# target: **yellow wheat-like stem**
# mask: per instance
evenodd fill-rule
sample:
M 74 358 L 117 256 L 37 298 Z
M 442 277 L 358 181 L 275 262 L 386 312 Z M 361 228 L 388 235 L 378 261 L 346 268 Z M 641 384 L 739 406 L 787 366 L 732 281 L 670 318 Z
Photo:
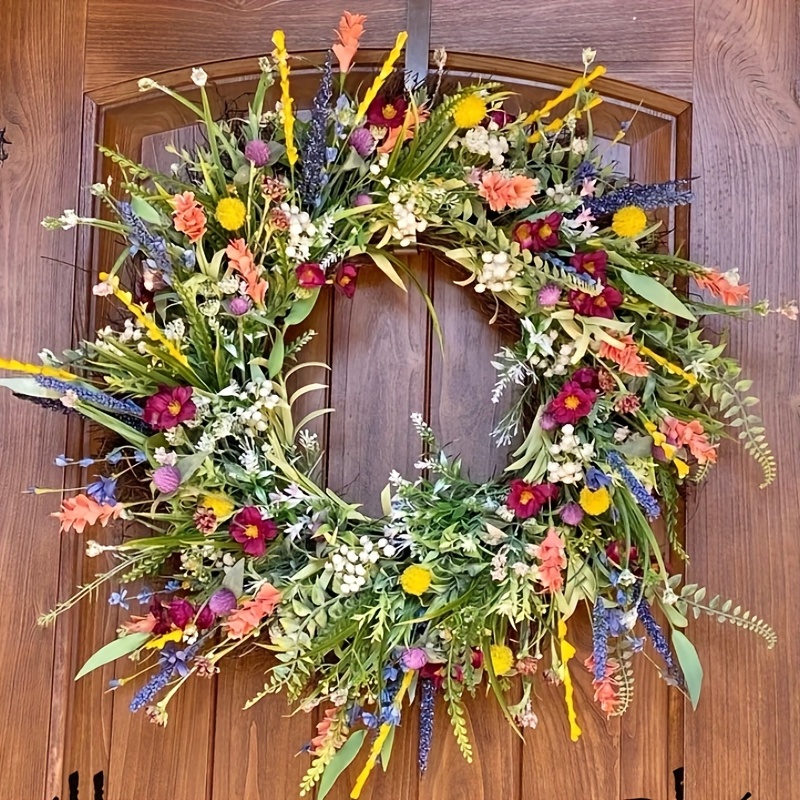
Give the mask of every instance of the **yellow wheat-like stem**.
M 533 112 L 526 117 L 523 124 L 531 124 L 546 116 L 558 105 L 565 100 L 576 95 L 580 91 L 588 87 L 596 78 L 600 77 L 606 73 L 606 68 L 602 66 L 598 66 L 588 75 L 579 77 L 570 86 L 566 88 L 554 98 L 550 100 L 538 110 Z
M 379 73 L 366 93 L 361 103 L 358 108 L 356 117 L 358 121 L 366 114 L 367 110 L 385 82 L 392 73 L 395 63 L 400 56 L 408 36 L 407 31 L 401 31 L 397 36 L 395 44 L 385 61 Z
M 651 359 L 671 373 L 682 378 L 691 386 L 695 386 L 698 382 L 696 377 L 692 374 L 687 372 L 683 369 L 654 352 L 646 346 L 640 345 L 639 352 Z
M 0 358 L 0 369 L 34 375 L 40 375 L 66 381 L 73 381 L 78 379 L 78 376 L 64 370 L 44 365 L 39 365 L 26 363 L 11 359 L 4 359 Z
M 565 699 L 570 730 L 570 737 L 573 742 L 578 741 L 582 732 L 577 722 L 577 715 L 573 703 L 574 690 L 568 666 L 568 662 L 576 655 L 576 648 L 566 640 L 567 626 L 563 619 L 560 619 L 558 625 L 558 633 L 560 648 L 561 667 L 560 671 L 565 691 Z
M 295 117 L 293 111 L 293 100 L 290 93 L 288 55 L 285 44 L 285 35 L 283 30 L 277 30 L 273 33 L 272 40 L 276 48 L 275 55 L 279 70 L 280 76 L 282 112 L 281 112 L 284 130 L 286 153 L 290 166 L 294 166 L 298 159 L 298 152 L 294 142 L 294 129 Z

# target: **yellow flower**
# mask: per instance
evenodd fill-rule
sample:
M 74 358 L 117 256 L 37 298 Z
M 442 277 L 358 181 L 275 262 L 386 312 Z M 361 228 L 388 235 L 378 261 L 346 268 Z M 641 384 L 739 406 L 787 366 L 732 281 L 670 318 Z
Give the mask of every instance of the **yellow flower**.
M 223 494 L 210 494 L 202 497 L 198 505 L 203 508 L 213 512 L 217 519 L 220 520 L 230 515 L 234 508 L 234 503 Z
M 432 580 L 432 574 L 429 568 L 418 565 L 411 565 L 405 569 L 400 578 L 400 583 L 402 588 L 407 594 L 419 596 L 425 593 L 428 589 Z
M 500 676 L 504 675 L 510 671 L 514 664 L 514 657 L 510 648 L 505 645 L 497 644 L 493 644 L 490 648 L 490 655 L 493 671 L 496 676 Z
M 179 629 L 175 629 L 159 637 L 150 640 L 144 645 L 145 649 L 162 649 L 167 644 L 171 642 L 180 642 L 183 637 L 183 631 Z
M 640 235 L 647 225 L 647 218 L 644 210 L 637 206 L 627 206 L 618 210 L 614 215 L 612 221 L 612 229 L 618 236 L 628 238 L 634 238 Z
M 675 466 L 677 471 L 678 477 L 682 479 L 687 476 L 690 470 L 688 465 L 683 460 L 678 458 L 674 458 L 673 463 Z
M 610 495 L 606 487 L 602 487 L 594 492 L 586 486 L 580 491 L 579 501 L 581 508 L 588 514 L 592 516 L 597 516 L 608 510 L 611 504 Z
M 487 107 L 485 102 L 482 98 L 475 94 L 471 94 L 460 100 L 456 105 L 453 112 L 453 117 L 454 121 L 459 128 L 471 128 L 476 126 L 485 118 L 487 111 Z
M 224 229 L 232 231 L 237 230 L 245 223 L 246 209 L 244 203 L 237 198 L 223 198 L 217 206 L 215 216 Z

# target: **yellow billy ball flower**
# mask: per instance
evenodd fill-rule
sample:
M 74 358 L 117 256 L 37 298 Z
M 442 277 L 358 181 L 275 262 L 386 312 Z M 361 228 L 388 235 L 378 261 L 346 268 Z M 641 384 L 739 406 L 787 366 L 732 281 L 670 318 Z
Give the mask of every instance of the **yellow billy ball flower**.
M 588 514 L 592 516 L 597 516 L 608 510 L 611 504 L 610 495 L 607 488 L 602 487 L 594 492 L 586 486 L 580 491 L 579 502 L 582 509 Z
M 432 574 L 430 569 L 424 566 L 416 565 L 411 565 L 405 569 L 400 578 L 400 583 L 403 590 L 409 595 L 419 596 L 425 593 L 428 589 L 432 580 Z
M 643 209 L 637 206 L 627 206 L 620 209 L 613 215 L 612 224 L 612 229 L 618 236 L 628 238 L 634 238 L 640 235 L 647 225 L 647 218 Z
M 228 498 L 221 494 L 209 494 L 202 497 L 197 506 L 213 512 L 217 519 L 220 520 L 230 515 L 234 509 L 234 503 Z
M 246 211 L 244 203 L 237 198 L 223 198 L 217 206 L 215 216 L 224 229 L 232 231 L 237 230 L 242 227 L 245 221 Z
M 471 94 L 460 100 L 456 105 L 453 111 L 453 117 L 454 121 L 459 128 L 472 128 L 479 124 L 485 118 L 487 111 L 487 107 L 485 102 L 482 98 L 475 94 Z
M 514 664 L 514 657 L 510 648 L 505 645 L 493 644 L 490 648 L 490 655 L 493 671 L 496 676 L 500 676 L 504 675 L 510 671 Z

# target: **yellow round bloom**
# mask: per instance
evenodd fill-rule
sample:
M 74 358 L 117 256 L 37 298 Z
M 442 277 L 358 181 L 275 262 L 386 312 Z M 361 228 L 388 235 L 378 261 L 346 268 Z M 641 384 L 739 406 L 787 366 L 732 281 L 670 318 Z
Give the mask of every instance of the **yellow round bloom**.
M 224 198 L 218 203 L 215 214 L 216 218 L 224 229 L 232 231 L 237 230 L 242 227 L 245 221 L 246 211 L 244 203 L 237 198 Z
M 490 655 L 493 671 L 496 676 L 500 676 L 504 675 L 510 671 L 514 664 L 514 657 L 510 648 L 505 645 L 497 644 L 493 644 L 490 648 Z
M 234 509 L 234 503 L 224 495 L 220 494 L 209 494 L 202 497 L 197 506 L 213 512 L 217 519 L 220 520 L 230 515 Z
M 487 107 L 485 101 L 480 97 L 472 93 L 460 100 L 456 105 L 453 111 L 453 117 L 454 121 L 459 128 L 472 128 L 479 124 L 484 118 L 487 112 Z
M 405 569 L 400 578 L 400 583 L 403 590 L 409 595 L 419 596 L 425 593 L 428 589 L 432 580 L 432 573 L 430 569 L 424 566 L 418 565 L 411 565 Z
M 647 218 L 643 209 L 637 206 L 627 206 L 620 209 L 613 215 L 611 228 L 618 236 L 628 238 L 634 238 L 641 234 L 647 224 Z
M 607 488 L 602 487 L 594 492 L 586 486 L 580 491 L 579 502 L 582 509 L 588 514 L 592 516 L 596 516 L 601 514 L 608 510 L 611 504 L 610 495 Z

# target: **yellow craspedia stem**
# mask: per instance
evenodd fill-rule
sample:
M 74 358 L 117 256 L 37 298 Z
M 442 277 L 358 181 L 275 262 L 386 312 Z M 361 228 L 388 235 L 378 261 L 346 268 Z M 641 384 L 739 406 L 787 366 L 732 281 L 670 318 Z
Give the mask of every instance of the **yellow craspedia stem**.
M 669 372 L 680 377 L 693 387 L 697 384 L 697 377 L 659 355 L 644 345 L 639 345 L 639 352 L 657 363 Z
M 0 369 L 34 375 L 40 375 L 66 381 L 74 381 L 78 379 L 78 376 L 64 370 L 44 365 L 38 365 L 19 361 L 11 359 L 4 359 L 0 358 Z
M 570 86 L 566 88 L 554 98 L 550 100 L 538 110 L 533 112 L 526 117 L 523 124 L 531 124 L 546 116 L 558 105 L 565 100 L 576 95 L 582 90 L 586 88 L 597 78 L 605 74 L 606 68 L 602 66 L 598 66 L 588 75 L 577 78 Z
M 108 281 L 112 287 L 114 295 L 141 324 L 145 329 L 149 338 L 163 346 L 167 353 L 177 361 L 184 366 L 189 366 L 188 359 L 163 333 L 151 317 L 146 313 L 142 307 L 134 303 L 130 292 L 120 289 L 116 280 L 111 281 L 108 273 L 103 272 L 98 275 L 100 281 Z
M 558 623 L 558 634 L 560 646 L 560 656 L 561 664 L 559 672 L 565 689 L 565 700 L 570 730 L 570 738 L 575 743 L 580 737 L 582 732 L 577 722 L 577 715 L 573 703 L 574 690 L 569 671 L 568 662 L 577 654 L 574 646 L 566 640 L 567 626 L 562 618 Z
M 395 44 L 383 64 L 381 70 L 364 96 L 357 110 L 356 121 L 362 119 L 370 105 L 377 95 L 380 89 L 391 74 L 395 63 L 400 55 L 408 37 L 407 31 L 401 31 L 397 36 Z
M 496 676 L 503 676 L 511 670 L 514 664 L 514 658 L 511 649 L 505 645 L 499 644 L 493 644 L 490 648 L 490 655 L 493 671 Z
M 409 595 L 419 596 L 425 593 L 428 589 L 432 580 L 432 574 L 429 568 L 419 565 L 411 565 L 404 570 L 400 577 L 400 584 L 403 590 Z
M 237 198 L 224 198 L 218 203 L 215 213 L 216 218 L 224 229 L 231 231 L 237 230 L 243 226 L 246 218 L 246 208 L 243 202 Z
M 472 128 L 480 124 L 485 117 L 487 112 L 487 107 L 485 101 L 476 94 L 470 94 L 459 101 L 455 106 L 453 110 L 453 119 L 456 125 L 460 128 Z
M 626 238 L 634 238 L 640 235 L 646 227 L 647 223 L 647 218 L 644 210 L 637 206 L 632 205 L 621 208 L 613 215 L 611 228 L 618 236 Z
M 385 742 L 392 728 L 391 724 L 385 723 L 380 727 L 378 735 L 373 744 L 366 764 L 359 776 L 350 795 L 351 800 L 358 800 L 365 784 L 375 765 Z M 402 705 L 402 701 L 412 681 L 415 674 L 413 670 L 409 670 L 405 674 L 392 705 L 399 709 Z
M 290 70 L 288 64 L 288 54 L 285 43 L 285 33 L 281 30 L 277 30 L 273 33 L 272 41 L 276 48 L 275 55 L 280 75 L 282 115 L 287 159 L 291 167 L 298 161 L 298 152 L 294 142 L 294 127 L 295 119 L 293 109 L 293 100 L 291 96 L 289 78 Z
M 597 516 L 608 510 L 611 504 L 610 495 L 607 488 L 603 487 L 594 491 L 585 486 L 581 491 L 579 497 L 579 503 L 582 509 L 588 514 L 592 516 Z

